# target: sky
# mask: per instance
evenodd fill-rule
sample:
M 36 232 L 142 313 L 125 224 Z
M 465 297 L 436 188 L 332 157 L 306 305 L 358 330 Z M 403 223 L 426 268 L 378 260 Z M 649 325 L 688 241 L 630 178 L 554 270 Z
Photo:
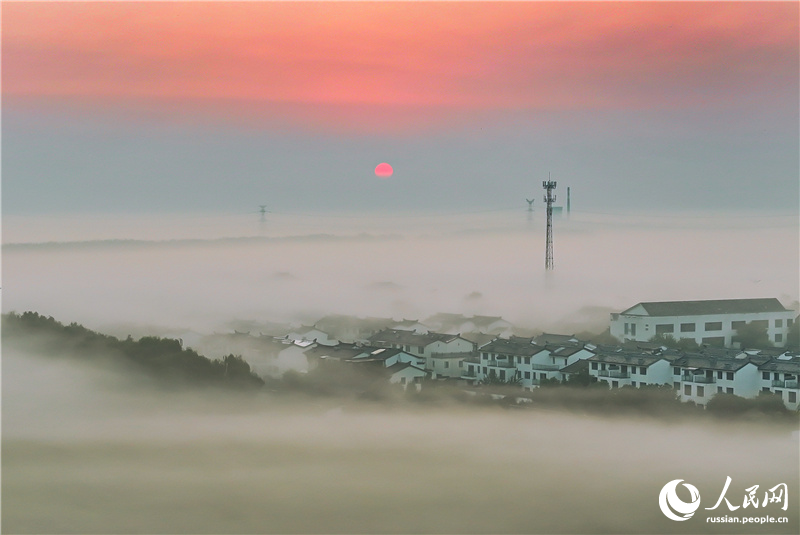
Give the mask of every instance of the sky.
M 541 181 L 552 176 L 562 200 L 569 185 L 576 211 L 745 210 L 797 212 L 800 156 L 798 2 L 593 2 L 374 2 L 131 2 L 2 2 L 2 161 L 3 213 L 12 214 L 195 212 L 246 213 L 265 203 L 274 212 L 343 211 L 457 211 L 526 208 L 525 198 L 542 198 Z M 374 168 L 383 161 L 395 168 L 390 178 L 375 177 Z

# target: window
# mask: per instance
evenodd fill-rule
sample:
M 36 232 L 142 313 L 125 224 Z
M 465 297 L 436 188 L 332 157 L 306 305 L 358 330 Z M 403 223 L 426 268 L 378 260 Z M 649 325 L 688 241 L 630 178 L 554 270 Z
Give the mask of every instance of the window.
M 633 381 L 631 382 L 631 386 L 636 387 L 636 383 L 637 382 Z
M 679 388 L 680 390 L 680 383 L 678 382 L 674 382 L 673 385 L 674 389 L 678 390 Z
M 636 336 L 636 324 L 633 324 L 632 322 L 631 327 L 631 333 L 629 333 L 633 336 Z
M 717 379 L 722 379 L 723 375 L 723 372 L 722 371 L 718 371 L 717 374 Z
M 733 330 L 739 330 L 744 327 L 745 327 L 746 323 L 745 321 L 732 321 L 732 322 L 731 326 Z
M 622 364 L 620 372 L 624 374 L 627 373 L 627 366 Z
M 481 355 L 482 359 L 487 360 L 488 358 L 488 354 L 486 352 L 482 352 Z
M 505 370 L 500 370 L 499 377 L 501 381 L 505 381 L 506 377 Z
M 482 372 L 485 376 L 487 373 L 487 367 L 483 366 L 485 367 L 482 367 Z
M 717 386 L 717 393 L 723 393 L 724 390 L 723 387 L 719 386 L 718 388 Z
M 674 331 L 674 325 L 672 324 L 658 324 L 655 326 L 656 334 L 662 334 L 673 333 Z
M 702 386 L 697 386 L 697 396 L 700 397 L 704 397 L 704 387 Z
M 787 319 L 786 325 L 788 326 L 786 327 L 791 327 L 793 323 L 793 320 L 791 319 Z
M 776 334 L 775 335 L 775 342 L 778 343 L 782 343 L 782 341 L 783 335 L 780 333 Z
M 726 372 L 726 379 L 729 380 L 733 380 L 734 378 L 734 373 L 732 372 Z
M 732 394 L 734 393 L 734 389 L 732 387 L 728 387 L 726 390 L 726 391 L 728 394 Z
M 758 327 L 760 329 L 767 329 L 769 324 L 769 320 L 754 320 L 749 323 L 754 327 Z
M 628 323 L 624 323 L 624 334 L 626 335 L 630 334 L 630 324 Z
M 618 381 L 612 381 L 612 387 L 614 388 L 618 388 Z
M 783 320 L 781 319 L 777 319 L 773 321 L 776 328 L 782 328 L 783 326 Z
M 788 401 L 791 403 L 796 403 L 797 401 L 797 393 L 792 391 L 788 392 Z
M 591 369 L 593 370 L 597 370 L 598 368 L 598 366 L 596 362 L 592 362 L 591 365 Z
M 674 367 L 673 370 L 673 375 L 680 375 L 681 371 L 680 372 L 680 367 Z
M 691 396 L 691 385 L 685 385 L 684 388 L 684 395 L 689 396 Z
M 762 372 L 762 379 L 765 380 L 769 380 L 770 378 L 770 373 L 768 372 Z
M 705 331 L 721 331 L 722 329 L 722 322 L 706 322 L 705 325 Z
M 531 372 L 527 371 L 523 373 L 525 374 L 524 375 L 525 379 L 530 379 L 531 377 Z
M 445 361 L 444 364 L 444 368 L 449 368 L 449 363 L 450 365 L 449 361 Z
M 524 360 L 524 362 L 526 365 L 530 364 L 530 357 L 525 357 Z
M 418 352 L 420 353 L 424 353 L 424 346 L 418 346 Z
M 645 375 L 646 375 L 647 370 L 646 367 L 641 367 L 640 370 L 640 374 Z
M 702 343 L 706 345 L 713 346 L 724 347 L 725 337 L 721 336 L 719 337 L 706 337 L 702 338 Z
M 695 332 L 696 327 L 695 323 L 682 323 L 680 326 L 680 331 L 683 332 Z

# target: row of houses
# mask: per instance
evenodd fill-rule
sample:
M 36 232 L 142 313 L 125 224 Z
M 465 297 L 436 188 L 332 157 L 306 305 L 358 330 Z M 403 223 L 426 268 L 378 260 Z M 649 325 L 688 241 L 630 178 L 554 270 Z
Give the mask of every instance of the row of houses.
M 546 381 L 564 381 L 575 375 L 587 374 L 610 388 L 641 387 L 648 385 L 666 385 L 675 389 L 681 400 L 704 405 L 717 393 L 727 393 L 746 398 L 756 397 L 761 391 L 780 395 L 788 409 L 798 410 L 800 357 L 780 349 L 752 351 L 707 347 L 696 353 L 688 353 L 650 343 L 628 343 L 617 346 L 599 346 L 568 336 L 547 334 L 534 337 L 498 337 L 480 346 L 462 336 L 428 332 L 424 334 L 387 328 L 372 336 L 368 343 L 342 343 L 327 345 L 301 340 L 274 339 L 266 341 L 251 337 L 257 352 L 243 355 L 257 374 L 277 376 L 290 369 L 305 373 L 325 364 L 368 367 L 380 370 L 386 381 L 406 387 L 413 384 L 420 389 L 423 380 L 452 381 L 471 388 L 488 383 L 505 383 L 530 392 Z
M 421 386 L 423 379 L 458 382 L 466 387 L 488 383 L 510 383 L 530 392 L 546 381 L 565 380 L 576 374 L 588 374 L 611 388 L 669 385 L 677 391 L 681 400 L 705 405 L 714 395 L 725 392 L 750 399 L 765 390 L 780 395 L 787 407 L 794 410 L 798 408 L 800 358 L 781 349 L 750 351 L 705 344 L 695 352 L 684 352 L 632 337 L 631 333 L 656 329 L 662 335 L 668 317 L 680 326 L 695 318 L 695 325 L 719 322 L 736 326 L 737 322 L 766 321 L 784 334 L 792 325 L 792 313 L 775 300 L 756 299 L 700 302 L 641 303 L 612 318 L 612 335 L 615 331 L 614 321 L 623 321 L 621 344 L 609 346 L 598 346 L 567 335 L 542 334 L 531 338 L 510 334 L 513 325 L 498 317 L 439 314 L 424 321 L 371 318 L 361 320 L 347 316 L 329 316 L 310 326 L 291 329 L 281 336 L 239 334 L 219 336 L 217 349 L 242 355 L 259 375 L 279 376 L 289 370 L 306 373 L 325 363 L 376 369 L 391 383 Z M 431 325 L 473 328 L 478 325 L 496 332 L 441 332 L 430 329 Z
M 587 360 L 589 374 L 613 388 L 628 386 L 639 387 L 647 385 L 670 385 L 677 391 L 681 400 L 704 405 L 716 394 L 725 393 L 747 398 L 754 398 L 761 392 L 771 392 L 781 396 L 788 409 L 797 410 L 800 393 L 798 389 L 798 378 L 800 374 L 800 356 L 781 350 L 744 351 L 712 348 L 705 348 L 703 353 L 685 353 L 664 348 L 639 348 L 635 350 L 609 347 L 598 349 L 596 354 Z

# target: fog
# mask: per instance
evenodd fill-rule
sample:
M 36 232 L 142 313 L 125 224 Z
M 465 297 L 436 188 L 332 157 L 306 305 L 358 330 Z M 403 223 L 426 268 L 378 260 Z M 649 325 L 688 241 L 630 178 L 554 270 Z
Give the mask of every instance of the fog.
M 356 402 L 350 398 L 313 398 L 269 392 L 165 391 L 132 372 L 22 351 L 4 344 L 2 366 L 2 531 L 9 533 L 797 533 L 798 441 L 791 428 L 749 422 L 724 424 L 705 419 L 661 420 L 538 409 L 518 411 L 459 404 L 425 405 Z M 436 312 L 500 315 L 520 327 L 565 332 L 606 329 L 609 314 L 647 300 L 777 297 L 788 307 L 798 300 L 798 228 L 796 214 L 566 214 L 554 224 L 555 271 L 544 271 L 544 222 L 541 210 L 529 215 L 523 208 L 471 214 L 417 215 L 269 214 L 263 223 L 257 215 L 3 217 L 3 312 L 31 310 L 116 335 L 231 332 L 233 322 L 311 322 L 328 313 L 423 319 Z M 705 516 L 732 514 L 723 507 L 709 512 L 729 475 L 733 479 L 727 497 L 738 506 L 747 486 L 789 485 L 789 511 L 773 506 L 751 515 L 789 516 L 790 523 L 759 526 L 704 523 Z M 698 487 L 703 501 L 697 517 L 686 522 L 670 522 L 658 508 L 658 494 L 665 483 L 680 478 Z
M 523 208 L 472 214 L 349 215 L 345 214 L 269 214 L 262 223 L 258 214 L 222 215 L 42 218 L 4 217 L 4 311 L 36 310 L 65 321 L 77 321 L 93 328 L 141 331 L 142 326 L 175 331 L 224 332 L 229 321 L 300 321 L 312 323 L 327 313 L 419 319 L 438 312 L 497 315 L 526 328 L 563 331 L 604 330 L 610 311 L 620 311 L 640 301 L 776 297 L 790 308 L 798 299 L 798 216 L 760 213 L 628 214 L 572 214 L 554 220 L 554 272 L 544 271 L 545 220 L 542 211 L 528 213 Z
M 784 481 L 790 490 L 789 524 L 758 526 L 758 533 L 796 533 L 797 515 L 795 491 L 798 487 L 797 439 L 789 430 L 753 424 L 665 423 L 643 419 L 591 417 L 553 411 L 508 411 L 497 408 L 380 406 L 331 399 L 312 401 L 263 393 L 251 395 L 159 391 L 127 376 L 12 350 L 3 354 L 3 531 L 7 533 L 666 533 L 752 533 L 754 527 L 668 521 L 658 509 L 657 496 L 663 484 L 679 477 L 698 487 L 705 507 L 712 507 L 728 475 L 733 482 L 727 496 L 736 504 L 752 484 L 764 489 Z M 778 517 L 785 513 L 773 506 L 768 513 Z

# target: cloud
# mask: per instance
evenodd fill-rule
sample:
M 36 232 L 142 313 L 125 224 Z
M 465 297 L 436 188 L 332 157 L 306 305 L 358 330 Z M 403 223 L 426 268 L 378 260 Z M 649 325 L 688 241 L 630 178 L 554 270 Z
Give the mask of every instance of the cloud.
M 743 98 L 797 98 L 798 6 L 790 3 L 587 3 L 270 3 L 253 3 L 13 4 L 3 7 L 4 97 L 66 99 L 70 104 L 124 106 L 187 119 L 201 115 L 265 125 L 298 122 L 309 127 L 366 129 L 405 130 L 453 121 L 464 115 L 532 110 L 661 108 L 740 104 Z

